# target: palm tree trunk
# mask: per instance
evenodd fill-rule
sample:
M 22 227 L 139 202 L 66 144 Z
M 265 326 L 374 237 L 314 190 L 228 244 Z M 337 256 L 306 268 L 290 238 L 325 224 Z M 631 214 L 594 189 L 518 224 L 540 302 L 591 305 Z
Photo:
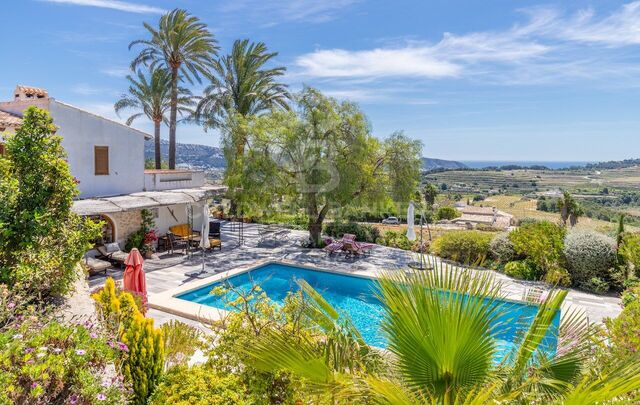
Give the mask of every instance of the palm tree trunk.
M 157 169 L 161 169 L 161 142 L 160 135 L 161 125 L 161 121 L 154 121 L 154 127 L 155 149 L 155 168 Z
M 176 163 L 176 136 L 177 114 L 177 96 L 178 67 L 172 67 L 171 70 L 172 74 L 171 89 L 171 102 L 170 109 L 169 132 L 169 169 L 175 169 Z

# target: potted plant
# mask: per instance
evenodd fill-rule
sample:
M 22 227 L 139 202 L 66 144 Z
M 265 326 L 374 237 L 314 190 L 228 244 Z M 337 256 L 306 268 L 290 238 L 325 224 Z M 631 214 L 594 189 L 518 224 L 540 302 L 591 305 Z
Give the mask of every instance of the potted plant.
M 155 250 L 153 243 L 158 240 L 157 236 L 154 230 L 151 230 L 146 233 L 144 237 L 144 241 L 141 249 L 141 253 L 148 259 L 151 258 Z

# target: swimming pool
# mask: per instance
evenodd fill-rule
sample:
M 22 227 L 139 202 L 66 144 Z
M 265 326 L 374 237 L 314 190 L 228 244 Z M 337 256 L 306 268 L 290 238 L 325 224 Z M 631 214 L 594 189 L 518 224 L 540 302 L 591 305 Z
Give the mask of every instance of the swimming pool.
M 368 278 L 347 275 L 278 263 L 268 263 L 230 277 L 178 295 L 175 298 L 216 308 L 229 310 L 226 303 L 238 297 L 235 293 L 229 292 L 224 296 L 210 295 L 212 288 L 222 285 L 231 285 L 236 289 L 246 291 L 256 284 L 260 285 L 269 298 L 277 304 L 282 304 L 289 291 L 299 290 L 296 280 L 304 279 L 332 305 L 341 312 L 349 315 L 367 343 L 379 347 L 386 347 L 386 342 L 380 327 L 380 323 L 383 317 L 383 307 L 379 300 L 374 296 L 375 280 Z M 497 321 L 499 325 L 496 336 L 498 340 L 498 357 L 500 358 L 513 347 L 518 338 L 529 326 L 537 311 L 536 305 L 512 301 L 500 301 L 497 303 L 505 308 L 505 312 Z M 551 329 L 542 342 L 545 351 L 555 351 L 561 313 L 557 313 Z

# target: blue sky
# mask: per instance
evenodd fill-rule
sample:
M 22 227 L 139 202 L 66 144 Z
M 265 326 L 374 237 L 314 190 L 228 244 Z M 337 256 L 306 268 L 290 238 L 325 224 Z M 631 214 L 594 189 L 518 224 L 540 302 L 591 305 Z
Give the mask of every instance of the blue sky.
M 640 3 L 596 0 L 541 3 L 533 1 L 383 0 L 211 0 L 154 1 L 150 0 L 22 0 L 3 3 L 0 50 L 0 99 L 9 99 L 16 83 L 47 88 L 53 97 L 115 119 L 112 104 L 127 87 L 124 77 L 134 53 L 126 48 L 131 40 L 145 37 L 142 21 L 156 23 L 162 11 L 177 7 L 186 9 L 207 23 L 226 54 L 235 39 L 242 38 L 265 42 L 271 50 L 280 52 L 276 62 L 289 68 L 285 80 L 294 91 L 305 84 L 314 86 L 337 98 L 346 98 L 358 102 L 369 118 L 376 136 L 385 137 L 397 129 L 424 142 L 424 156 L 463 160 L 604 160 L 640 157 Z M 177 141 L 218 145 L 219 135 L 193 126 L 180 126 Z M 141 121 L 135 126 L 150 131 L 150 124 Z

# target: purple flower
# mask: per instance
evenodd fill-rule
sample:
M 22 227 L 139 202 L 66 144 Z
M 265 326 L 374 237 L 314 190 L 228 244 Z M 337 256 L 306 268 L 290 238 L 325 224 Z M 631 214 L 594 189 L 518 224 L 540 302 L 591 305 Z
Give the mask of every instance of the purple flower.
M 103 401 L 107 399 L 106 395 L 102 393 L 98 393 L 96 397 L 98 401 Z
M 90 336 L 92 339 L 96 339 L 98 337 L 97 333 L 93 332 L 92 333 L 91 331 Z
M 7 304 L 7 308 L 10 309 L 11 309 L 15 308 L 16 304 L 14 302 L 10 302 Z
M 35 349 L 28 347 L 24 349 L 25 353 L 31 353 L 35 351 Z
M 115 343 L 111 340 L 110 340 L 107 342 L 108 344 L 111 348 L 115 348 Z
M 86 350 L 82 349 L 79 349 L 75 351 L 76 354 L 81 356 L 85 354 L 86 354 Z
M 33 383 L 32 381 L 31 388 L 34 389 L 38 387 L 38 383 L 34 381 Z
M 62 349 L 60 348 L 53 348 L 52 351 L 57 354 L 61 353 L 62 351 Z
M 69 398 L 69 403 L 72 404 L 76 404 L 78 402 L 79 398 L 76 394 L 72 394 Z
M 128 351 L 128 347 L 125 343 L 121 342 L 117 342 L 118 348 L 122 351 Z

